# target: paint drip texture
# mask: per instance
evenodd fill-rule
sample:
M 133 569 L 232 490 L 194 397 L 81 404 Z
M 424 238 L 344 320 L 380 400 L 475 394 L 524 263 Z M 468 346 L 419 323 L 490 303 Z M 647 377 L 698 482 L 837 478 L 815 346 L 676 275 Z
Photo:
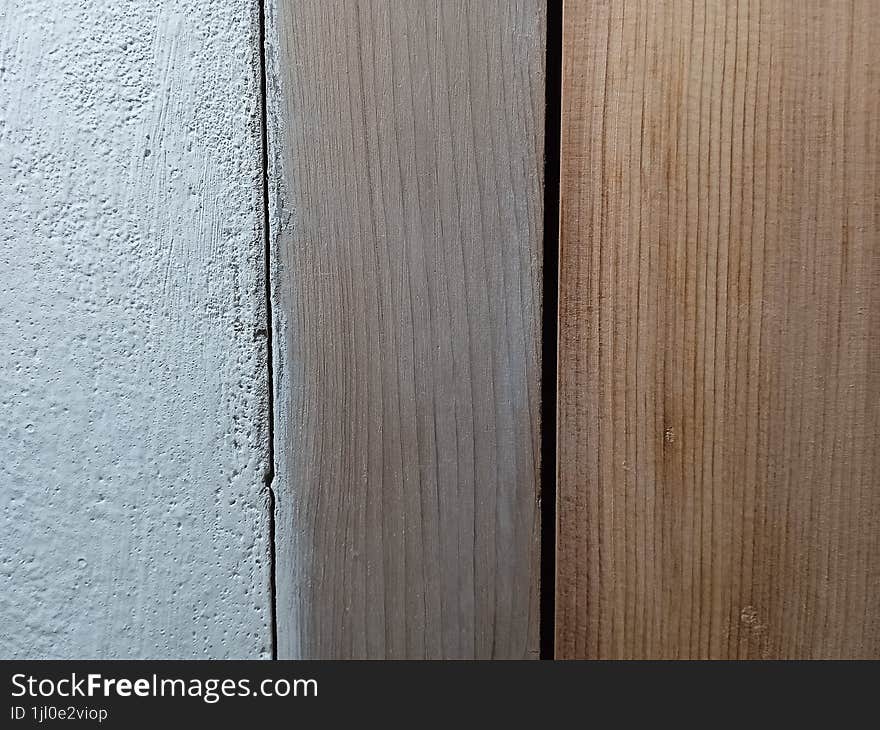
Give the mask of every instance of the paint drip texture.
M 254 0 L 0 0 L 0 383 L 0 657 L 5 658 L 255 658 L 271 656 L 268 427 L 259 74 L 259 10 Z

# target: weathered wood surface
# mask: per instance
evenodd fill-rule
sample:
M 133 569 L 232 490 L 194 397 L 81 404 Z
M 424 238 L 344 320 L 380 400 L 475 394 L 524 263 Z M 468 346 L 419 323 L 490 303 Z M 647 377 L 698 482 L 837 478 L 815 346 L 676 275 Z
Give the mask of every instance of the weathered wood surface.
M 880 16 L 876 2 L 752 0 L 706 2 L 597 0 L 565 3 L 560 324 L 557 656 L 571 657 L 880 657 L 880 206 Z
M 539 400 L 545 15 L 544 2 L 485 2 L 279 0 L 268 25 L 275 342 L 278 639 L 280 657 L 529 657 L 537 652 Z

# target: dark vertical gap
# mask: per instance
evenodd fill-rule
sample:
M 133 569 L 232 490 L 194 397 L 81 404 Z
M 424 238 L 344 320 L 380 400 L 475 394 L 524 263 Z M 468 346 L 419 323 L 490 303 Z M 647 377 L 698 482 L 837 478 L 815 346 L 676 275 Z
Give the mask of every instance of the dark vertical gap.
M 275 471 L 274 424 L 273 320 L 271 290 L 269 191 L 267 105 L 267 85 L 265 0 L 259 0 L 258 8 L 259 16 L 259 49 L 261 116 L 261 147 L 263 214 L 264 292 L 266 304 L 266 338 L 268 381 L 268 466 L 264 478 L 268 494 L 269 528 L 271 648 L 272 660 L 278 659 L 276 587 L 275 498 L 273 483 Z
M 561 101 L 563 0 L 548 0 L 545 78 L 543 268 L 541 415 L 541 541 L 540 612 L 540 659 L 553 659 L 555 649 L 556 555 L 557 370 L 558 320 L 559 229 Z

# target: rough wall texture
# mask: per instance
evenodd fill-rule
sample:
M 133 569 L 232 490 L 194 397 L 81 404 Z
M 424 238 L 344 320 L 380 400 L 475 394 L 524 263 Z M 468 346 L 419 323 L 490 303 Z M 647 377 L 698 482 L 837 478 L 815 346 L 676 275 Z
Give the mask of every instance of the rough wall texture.
M 271 653 L 268 508 L 264 474 L 267 466 L 265 334 L 259 127 L 258 10 L 254 0 L 0 0 L 0 494 L 0 656 L 5 657 L 261 657 Z

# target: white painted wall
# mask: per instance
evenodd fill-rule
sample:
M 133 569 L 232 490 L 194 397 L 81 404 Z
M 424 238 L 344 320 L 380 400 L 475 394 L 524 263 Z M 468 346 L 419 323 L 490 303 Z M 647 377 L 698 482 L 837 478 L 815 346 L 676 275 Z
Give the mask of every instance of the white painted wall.
M 257 0 L 0 0 L 0 657 L 180 657 L 261 657 L 271 653 L 268 509 L 263 475 L 267 465 L 267 432 Z

